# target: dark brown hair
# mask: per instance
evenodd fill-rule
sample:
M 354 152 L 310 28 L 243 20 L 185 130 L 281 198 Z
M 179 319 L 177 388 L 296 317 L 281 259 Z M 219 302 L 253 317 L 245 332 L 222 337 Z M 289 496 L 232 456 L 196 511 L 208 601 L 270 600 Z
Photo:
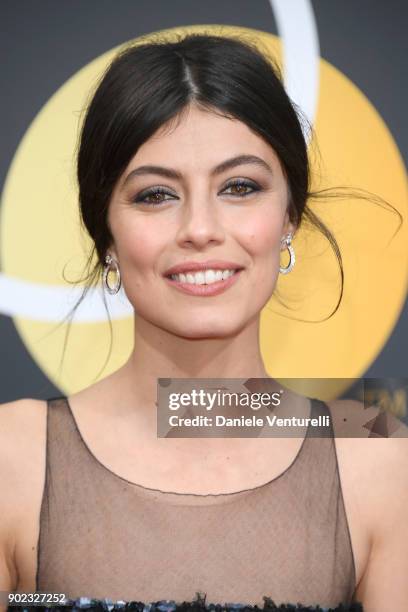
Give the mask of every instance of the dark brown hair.
M 308 202 L 313 199 L 347 197 L 366 199 L 391 208 L 402 218 L 399 212 L 379 196 L 357 189 L 343 193 L 332 188 L 310 192 L 310 168 L 303 128 L 313 135 L 313 128 L 299 109 L 289 98 L 284 88 L 280 71 L 273 58 L 247 37 L 227 37 L 210 34 L 190 34 L 172 39 L 162 37 L 124 47 L 111 62 L 99 81 L 87 107 L 80 134 L 77 158 L 77 172 L 81 221 L 92 240 L 93 245 L 86 264 L 86 275 L 73 284 L 87 281 L 80 299 L 60 324 L 67 318 L 71 318 L 91 287 L 100 282 L 106 253 L 113 240 L 107 221 L 107 214 L 113 188 L 139 147 L 161 127 L 172 120 L 180 120 L 189 104 L 193 104 L 204 110 L 240 120 L 264 139 L 276 152 L 287 182 L 289 194 L 288 211 L 290 220 L 297 228 L 306 223 L 320 232 L 327 239 L 338 261 L 341 280 L 341 289 L 336 307 L 325 320 L 337 311 L 343 295 L 344 275 L 341 253 L 337 241 L 329 229 L 309 207 Z M 112 348 L 112 325 L 104 294 L 104 300 L 110 327 Z M 67 339 L 65 335 L 64 354 Z

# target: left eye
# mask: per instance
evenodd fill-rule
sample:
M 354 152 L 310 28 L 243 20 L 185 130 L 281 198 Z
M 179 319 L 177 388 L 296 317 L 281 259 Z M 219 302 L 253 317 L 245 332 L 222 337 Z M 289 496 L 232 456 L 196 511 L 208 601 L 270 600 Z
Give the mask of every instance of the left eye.
M 244 197 L 249 194 L 260 190 L 254 183 L 250 183 L 243 180 L 239 180 L 229 183 L 223 191 L 224 193 L 226 189 L 236 188 L 235 194 L 234 192 L 230 192 L 231 195 L 236 195 L 239 197 Z M 249 188 L 251 191 L 244 191 Z

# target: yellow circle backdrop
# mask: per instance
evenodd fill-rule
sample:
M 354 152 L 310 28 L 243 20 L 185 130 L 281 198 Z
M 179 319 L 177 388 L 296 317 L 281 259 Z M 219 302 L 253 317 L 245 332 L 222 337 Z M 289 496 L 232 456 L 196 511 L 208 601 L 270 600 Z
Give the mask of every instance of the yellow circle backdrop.
M 318 233 L 303 229 L 295 239 L 296 265 L 289 275 L 280 275 L 277 287 L 282 298 L 293 310 L 286 310 L 273 297 L 261 316 L 261 349 L 269 373 L 276 378 L 355 378 L 361 375 L 382 349 L 394 327 L 404 302 L 407 289 L 408 240 L 406 222 L 391 242 L 390 240 L 399 223 L 396 215 L 371 202 L 348 199 L 311 202 L 311 207 L 336 235 L 344 260 L 345 281 L 343 302 L 335 315 L 326 321 L 318 323 L 296 322 L 293 318 L 320 321 L 335 308 L 340 290 L 340 276 L 335 258 L 327 243 Z M 81 116 L 91 90 L 118 47 L 97 58 L 74 75 L 53 95 L 36 116 L 20 143 L 10 167 L 2 197 L 0 239 L 5 274 L 32 282 L 53 285 L 63 285 L 62 272 L 64 265 L 70 262 L 65 273 L 71 281 L 79 277 L 91 246 L 90 239 L 80 232 L 75 173 L 75 153 Z M 317 157 L 313 142 L 311 148 L 313 189 L 334 186 L 351 186 L 367 189 L 385 198 L 407 218 L 407 188 L 404 164 L 389 130 L 373 106 L 356 85 L 325 60 L 320 59 L 320 81 L 315 129 L 321 158 Z M 108 322 L 84 323 L 73 322 L 61 377 L 58 372 L 65 330 L 62 326 L 54 333 L 46 335 L 56 324 L 14 317 L 14 322 L 30 354 L 47 376 L 67 395 L 91 384 L 105 361 L 109 345 Z M 282 44 L 276 36 L 245 28 L 206 25 L 174 29 L 153 33 L 170 35 L 204 31 L 234 36 L 243 34 L 259 42 L 282 64 Z M 102 377 L 122 366 L 130 353 L 133 343 L 133 317 L 113 321 L 113 352 Z M 317 396 L 312 380 L 307 393 Z M 328 395 L 339 390 L 331 388 Z

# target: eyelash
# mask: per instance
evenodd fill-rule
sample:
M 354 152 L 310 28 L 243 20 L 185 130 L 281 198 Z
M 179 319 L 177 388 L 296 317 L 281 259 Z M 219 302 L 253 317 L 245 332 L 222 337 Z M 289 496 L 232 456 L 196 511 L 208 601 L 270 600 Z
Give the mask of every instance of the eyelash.
M 165 202 L 170 200 L 163 200 L 156 202 L 149 202 L 145 201 L 147 197 L 158 194 L 162 194 L 173 195 L 168 192 L 166 188 L 159 186 L 154 188 L 148 189 L 137 195 L 132 201 L 132 202 L 136 203 L 140 202 L 146 204 L 150 206 L 159 206 Z M 237 186 L 240 187 L 249 187 L 252 191 L 245 193 L 241 195 L 234 196 L 240 198 L 244 198 L 254 193 L 260 191 L 261 189 L 257 184 L 251 181 L 241 179 L 237 179 L 228 183 L 224 189 L 225 190 L 231 187 Z

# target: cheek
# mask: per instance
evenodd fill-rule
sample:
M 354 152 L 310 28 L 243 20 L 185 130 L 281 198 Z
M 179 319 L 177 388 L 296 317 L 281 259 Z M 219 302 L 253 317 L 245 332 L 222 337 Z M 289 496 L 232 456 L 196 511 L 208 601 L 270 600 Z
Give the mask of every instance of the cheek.
M 135 268 L 142 273 L 145 268 L 151 271 L 152 263 L 157 262 L 160 254 L 167 241 L 164 229 L 161 231 L 157 225 L 153 228 L 146 227 L 146 223 L 141 224 L 133 223 L 127 226 L 122 228 L 121 236 L 119 240 L 121 261 L 127 266 Z
M 251 218 L 245 225 L 241 234 L 241 240 L 251 254 L 255 256 L 271 255 L 274 251 L 279 251 L 281 235 L 282 231 L 280 219 L 275 219 L 271 218 L 265 221 L 265 216 L 263 215 L 258 218 Z

